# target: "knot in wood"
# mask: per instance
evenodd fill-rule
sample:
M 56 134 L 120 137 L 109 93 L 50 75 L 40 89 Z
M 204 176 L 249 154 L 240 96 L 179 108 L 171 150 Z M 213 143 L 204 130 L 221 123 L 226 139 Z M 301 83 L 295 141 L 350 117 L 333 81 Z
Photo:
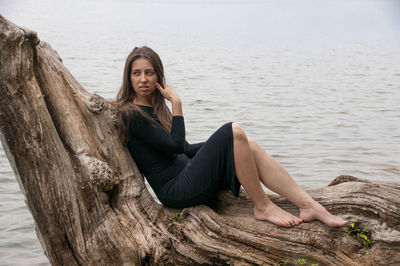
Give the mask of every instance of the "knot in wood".
M 111 191 L 114 186 L 115 185 L 119 183 L 119 180 L 117 175 L 116 174 L 107 163 L 99 160 L 95 158 L 90 158 L 88 164 L 88 166 L 90 174 L 90 179 L 91 183 L 102 188 L 105 191 Z
M 96 94 L 93 94 L 90 98 L 89 100 L 89 104 L 88 109 L 92 112 L 98 114 L 107 109 L 107 105 L 102 97 Z
M 38 45 L 40 41 L 40 40 L 37 35 L 37 32 L 21 26 L 22 27 L 18 27 L 24 32 L 25 35 L 25 38 L 33 43 L 34 46 Z
M 118 116 L 117 118 L 118 109 L 114 106 L 116 105 L 110 104 L 109 109 L 110 109 L 110 113 L 109 111 L 111 117 L 112 123 L 115 128 L 118 128 Z
M 170 249 L 171 247 L 171 240 L 165 236 L 162 236 L 161 238 L 161 242 L 160 242 L 163 247 L 167 249 Z

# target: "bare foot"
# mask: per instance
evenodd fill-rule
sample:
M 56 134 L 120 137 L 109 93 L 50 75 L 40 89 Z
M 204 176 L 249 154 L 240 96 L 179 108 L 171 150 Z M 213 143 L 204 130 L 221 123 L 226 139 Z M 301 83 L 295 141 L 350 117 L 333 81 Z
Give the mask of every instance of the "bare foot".
M 308 208 L 300 208 L 300 218 L 304 221 L 320 220 L 326 224 L 331 227 L 338 227 L 346 225 L 349 222 L 337 216 L 333 215 L 325 209 L 322 205 L 315 201 L 313 201 Z
M 270 222 L 279 226 L 289 227 L 293 225 L 296 225 L 302 222 L 302 219 L 299 218 L 285 211 L 273 203 L 272 201 L 268 200 L 268 203 L 266 207 L 262 209 L 257 209 L 259 208 L 254 207 L 254 216 L 256 220 L 265 220 Z

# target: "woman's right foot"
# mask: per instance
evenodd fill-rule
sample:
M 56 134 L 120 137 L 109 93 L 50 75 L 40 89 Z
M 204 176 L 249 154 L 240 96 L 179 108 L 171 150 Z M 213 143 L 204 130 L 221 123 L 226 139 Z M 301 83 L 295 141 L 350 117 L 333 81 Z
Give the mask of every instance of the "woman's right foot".
M 302 219 L 295 216 L 285 211 L 276 205 L 271 201 L 268 198 L 268 202 L 265 208 L 258 208 L 254 207 L 254 216 L 256 220 L 263 220 L 268 221 L 279 226 L 289 227 L 293 225 L 296 225 L 302 222 Z
M 345 220 L 338 216 L 336 216 L 327 211 L 322 205 L 317 202 L 313 200 L 309 205 L 308 207 L 304 208 L 300 208 L 300 216 L 302 220 L 306 222 L 309 221 L 315 220 L 319 220 L 331 227 L 338 227 L 346 225 L 349 221 Z

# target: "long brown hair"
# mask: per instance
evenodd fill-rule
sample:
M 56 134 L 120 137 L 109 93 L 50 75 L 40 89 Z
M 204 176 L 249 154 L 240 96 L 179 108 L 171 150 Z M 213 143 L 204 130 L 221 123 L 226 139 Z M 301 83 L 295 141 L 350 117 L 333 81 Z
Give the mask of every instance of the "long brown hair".
M 132 113 L 139 113 L 149 120 L 151 119 L 143 110 L 133 103 L 135 98 L 136 94 L 132 86 L 131 79 L 130 80 L 132 64 L 135 60 L 141 58 L 149 60 L 153 67 L 157 76 L 159 84 L 163 85 L 165 81 L 163 65 L 159 55 L 150 48 L 145 46 L 141 47 L 135 47 L 126 59 L 123 75 L 123 81 L 115 101 L 117 109 L 118 125 L 118 132 L 122 142 L 126 144 L 129 139 L 127 132 L 127 128 L 129 128 L 129 121 L 127 126 L 123 123 L 123 114 L 127 114 L 131 111 L 137 111 Z M 155 92 L 153 104 L 153 111 L 156 118 L 166 130 L 170 132 L 172 116 L 166 105 L 164 96 L 156 89 Z

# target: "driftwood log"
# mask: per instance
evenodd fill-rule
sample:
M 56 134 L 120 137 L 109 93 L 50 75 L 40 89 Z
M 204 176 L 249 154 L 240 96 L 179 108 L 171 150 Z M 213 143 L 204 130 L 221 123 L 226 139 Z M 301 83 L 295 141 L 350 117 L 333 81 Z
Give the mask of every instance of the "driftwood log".
M 115 123 L 115 109 L 99 96 L 91 94 L 83 89 L 64 66 L 60 57 L 47 43 L 39 40 L 36 33 L 19 27 L 0 16 L 0 109 L 1 141 L 34 218 L 38 237 L 51 265 L 166 265 L 210 264 L 255 265 L 269 265 L 296 264 L 298 259 L 320 265 L 377 265 L 400 264 L 400 183 L 374 183 L 348 176 L 337 177 L 328 187 L 307 191 L 333 213 L 361 223 L 371 229 L 373 246 L 365 249 L 356 238 L 349 236 L 347 227 L 330 228 L 319 222 L 304 223 L 291 228 L 281 228 L 267 222 L 255 221 L 252 215 L 252 204 L 245 192 L 237 199 L 226 192 L 221 193 L 215 206 L 198 206 L 181 210 L 168 209 L 159 204 L 149 192 L 128 151 L 117 138 Z M 272 200 L 286 210 L 298 214 L 295 207 L 280 197 L 272 196 Z

